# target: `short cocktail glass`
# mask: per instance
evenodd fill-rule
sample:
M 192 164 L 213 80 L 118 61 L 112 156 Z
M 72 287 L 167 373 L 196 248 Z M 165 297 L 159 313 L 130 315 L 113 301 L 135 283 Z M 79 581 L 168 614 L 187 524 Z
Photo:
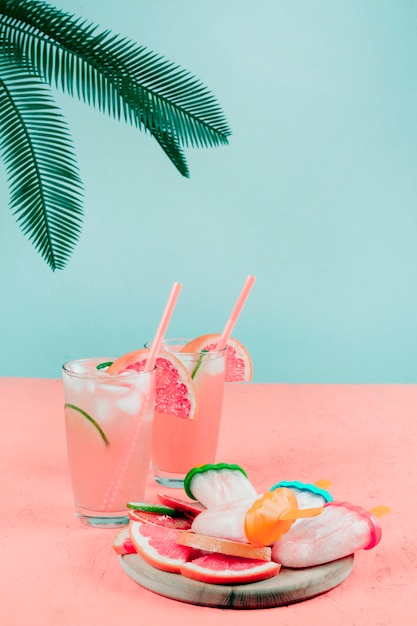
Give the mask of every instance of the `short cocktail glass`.
M 116 527 L 128 524 L 127 501 L 143 501 L 149 471 L 154 401 L 154 370 L 150 372 L 129 371 L 116 375 L 107 375 L 105 364 L 115 359 L 106 357 L 71 361 L 63 365 L 63 375 L 65 402 L 65 418 L 68 458 L 76 512 L 81 521 L 91 526 Z
M 161 349 L 174 353 L 186 367 L 192 377 L 197 403 L 197 414 L 195 419 L 185 419 L 172 414 L 166 414 L 155 411 L 154 417 L 151 458 L 154 478 L 158 483 L 168 487 L 182 487 L 186 473 L 195 466 L 215 462 L 219 437 L 225 381 L 226 348 L 222 350 L 211 350 L 207 352 L 184 352 L 180 351 L 191 339 L 164 339 Z

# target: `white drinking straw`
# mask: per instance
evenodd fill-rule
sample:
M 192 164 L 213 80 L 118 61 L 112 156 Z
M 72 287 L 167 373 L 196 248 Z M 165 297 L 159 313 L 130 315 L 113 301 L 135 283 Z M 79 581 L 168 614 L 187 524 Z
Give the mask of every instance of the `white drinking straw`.
M 141 409 L 138 421 L 133 424 L 131 434 L 128 439 L 129 441 L 129 446 L 124 454 L 120 457 L 121 461 L 109 485 L 104 498 L 103 505 L 104 511 L 110 511 L 124 475 L 136 444 L 137 439 L 140 431 L 141 417 L 146 411 L 150 401 L 151 395 L 149 391 L 144 400 L 144 404 Z M 182 285 L 175 282 L 172 287 L 154 338 L 146 363 L 144 371 L 148 372 L 153 370 L 158 352 L 174 310 Z
M 249 294 L 256 279 L 253 275 L 248 275 L 248 276 L 236 302 L 222 333 L 217 343 L 216 348 L 217 350 L 221 350 L 225 348 L 235 325 L 244 305 Z

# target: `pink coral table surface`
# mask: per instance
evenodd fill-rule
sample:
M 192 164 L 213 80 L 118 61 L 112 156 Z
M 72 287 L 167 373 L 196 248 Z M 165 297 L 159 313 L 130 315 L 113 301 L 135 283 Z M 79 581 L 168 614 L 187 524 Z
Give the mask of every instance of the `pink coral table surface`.
M 265 491 L 281 479 L 311 482 L 324 477 L 332 482 L 331 490 L 335 499 L 349 501 L 368 509 L 377 505 L 388 505 L 392 511 L 380 519 L 384 534 L 379 545 L 371 551 L 357 553 L 352 574 L 335 589 L 305 602 L 271 609 L 241 610 L 208 608 L 179 602 L 155 594 L 139 586 L 124 573 L 111 546 L 116 530 L 89 529 L 75 518 L 66 456 L 63 416 L 63 393 L 61 381 L 54 379 L 0 378 L 0 464 L 1 498 L 0 623 L 6 626 L 85 625 L 90 624 L 135 626 L 139 623 L 211 625 L 257 623 L 290 626 L 304 624 L 327 626 L 406 626 L 414 624 L 417 604 L 417 385 L 308 385 L 286 384 L 227 384 L 218 460 L 242 464 L 258 491 Z M 160 489 L 149 477 L 146 497 L 153 500 Z

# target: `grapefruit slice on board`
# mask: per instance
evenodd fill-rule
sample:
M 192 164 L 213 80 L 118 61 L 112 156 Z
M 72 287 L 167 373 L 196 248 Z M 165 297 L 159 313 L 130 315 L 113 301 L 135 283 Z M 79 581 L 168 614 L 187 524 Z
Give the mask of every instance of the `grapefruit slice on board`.
M 197 402 L 193 382 L 187 369 L 180 360 L 170 353 L 164 351 L 156 359 L 156 389 L 155 410 L 160 413 L 172 414 L 185 419 L 195 419 L 197 412 Z M 108 374 L 113 375 L 131 370 L 139 372 L 144 370 L 150 350 L 146 348 L 127 353 L 115 360 L 106 370 Z
M 178 516 L 174 517 L 164 514 L 160 514 L 139 510 L 128 510 L 129 520 L 145 523 L 148 523 L 175 529 L 180 530 L 188 530 L 191 528 L 192 520 L 184 516 Z
M 166 494 L 157 493 L 157 496 L 159 501 L 163 504 L 174 509 L 178 512 L 188 517 L 194 518 L 206 508 L 200 503 L 196 501 L 189 501 Z
M 248 351 L 243 344 L 231 336 L 227 343 L 226 369 L 225 378 L 226 382 L 247 382 L 252 380 L 252 361 Z M 181 348 L 181 352 L 200 352 L 203 350 L 210 351 L 215 349 L 221 334 L 208 334 L 197 337 Z
M 276 562 L 216 553 L 204 554 L 190 546 L 181 545 L 178 541 L 180 530 L 145 522 L 134 521 L 130 523 L 129 531 L 133 546 L 138 554 L 148 563 L 157 569 L 167 572 L 183 575 L 194 580 L 216 584 L 242 584 L 266 579 L 278 574 L 281 566 Z M 118 543 L 126 544 L 125 537 L 123 541 Z
M 129 530 L 132 541 L 138 553 L 146 561 L 155 568 L 168 572 L 176 573 L 180 573 L 180 566 L 188 561 L 193 551 L 191 547 L 179 545 L 177 541 L 178 534 L 182 531 L 151 523 L 135 521 L 130 523 Z
M 192 561 L 184 563 L 180 567 L 180 571 L 183 576 L 205 583 L 220 584 L 222 585 L 251 583 L 267 579 L 276 576 L 279 572 L 281 565 L 270 561 L 263 561 L 220 554 L 206 554 Z
M 128 527 L 124 527 L 116 536 L 113 540 L 112 545 L 113 549 L 118 555 L 131 554 L 135 554 L 136 550 L 132 540 L 130 534 Z

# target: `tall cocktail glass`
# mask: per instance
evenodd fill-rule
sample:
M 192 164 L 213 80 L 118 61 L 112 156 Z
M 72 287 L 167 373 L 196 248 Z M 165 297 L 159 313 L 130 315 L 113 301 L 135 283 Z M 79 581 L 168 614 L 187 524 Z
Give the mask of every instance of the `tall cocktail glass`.
M 162 344 L 162 349 L 174 353 L 187 368 L 192 378 L 197 404 L 197 414 L 195 419 L 185 419 L 172 414 L 155 411 L 154 416 L 151 458 L 154 478 L 158 483 L 168 487 L 182 487 L 186 473 L 194 466 L 215 462 L 218 443 L 224 393 L 226 348 L 221 350 L 210 350 L 210 352 L 181 352 L 181 350 L 191 339 L 165 339 Z
M 143 501 L 150 464 L 152 426 L 154 403 L 154 371 L 139 373 L 131 370 L 117 375 L 108 375 L 103 364 L 113 361 L 113 358 L 96 358 L 70 361 L 62 366 L 65 401 L 65 419 L 68 457 L 76 514 L 83 522 L 92 526 L 116 527 L 128 524 L 127 501 Z

